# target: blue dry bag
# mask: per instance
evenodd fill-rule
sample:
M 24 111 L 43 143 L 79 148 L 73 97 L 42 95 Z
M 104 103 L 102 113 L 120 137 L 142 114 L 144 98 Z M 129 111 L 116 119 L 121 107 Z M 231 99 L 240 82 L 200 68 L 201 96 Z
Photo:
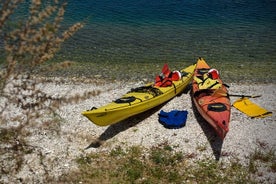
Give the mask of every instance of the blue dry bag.
M 175 110 L 168 112 L 164 112 L 162 109 L 159 114 L 159 121 L 164 127 L 169 128 L 180 128 L 185 126 L 187 118 L 188 112 L 189 111 L 181 111 Z

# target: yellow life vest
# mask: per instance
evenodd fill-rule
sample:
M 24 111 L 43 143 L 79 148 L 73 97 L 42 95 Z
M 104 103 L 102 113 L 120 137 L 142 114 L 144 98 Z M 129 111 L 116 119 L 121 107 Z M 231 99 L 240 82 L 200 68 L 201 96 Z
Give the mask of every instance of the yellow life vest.
M 221 84 L 220 84 L 218 80 L 210 79 L 212 78 L 208 77 L 208 74 L 204 74 L 203 76 L 203 80 L 195 76 L 194 79 L 198 84 L 199 89 L 217 89 L 221 87 L 223 85 Z

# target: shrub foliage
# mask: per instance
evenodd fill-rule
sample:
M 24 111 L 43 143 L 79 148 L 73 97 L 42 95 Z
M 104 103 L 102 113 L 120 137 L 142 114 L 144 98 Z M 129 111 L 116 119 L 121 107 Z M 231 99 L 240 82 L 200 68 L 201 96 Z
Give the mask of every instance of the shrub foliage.
M 59 50 L 62 44 L 84 25 L 81 23 L 77 23 L 66 29 L 60 27 L 64 16 L 66 3 L 55 0 L 46 1 L 36 0 L 29 1 L 17 0 L 1 0 L 0 15 L 0 41 L 1 48 L 4 52 L 4 60 L 0 64 L 0 140 L 1 138 L 0 153 L 1 157 L 0 162 L 1 168 L 0 173 L 1 177 L 16 174 L 22 167 L 24 160 L 24 155 L 35 151 L 38 157 L 43 161 L 43 156 L 40 150 L 32 147 L 27 141 L 27 137 L 33 133 L 35 128 L 40 127 L 45 121 L 49 124 L 57 122 L 55 118 L 55 110 L 65 103 L 71 103 L 73 99 L 87 96 L 91 93 L 87 93 L 81 96 L 67 98 L 63 97 L 54 97 L 45 93 L 42 89 L 44 78 L 35 76 L 34 72 L 40 66 L 49 62 Z M 23 12 L 28 16 L 19 19 L 15 18 L 19 7 L 26 7 L 28 4 L 27 12 Z M 57 66 L 68 66 L 70 62 L 57 63 Z M 51 70 L 55 67 L 51 65 Z

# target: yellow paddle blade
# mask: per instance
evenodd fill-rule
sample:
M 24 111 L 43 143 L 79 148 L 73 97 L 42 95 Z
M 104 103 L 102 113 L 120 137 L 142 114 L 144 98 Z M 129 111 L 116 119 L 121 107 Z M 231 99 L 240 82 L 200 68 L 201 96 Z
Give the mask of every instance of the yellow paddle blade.
M 262 118 L 273 115 L 272 114 L 272 112 L 270 112 L 256 104 L 252 102 L 246 97 L 239 99 L 234 102 L 233 105 L 236 108 L 250 117 L 255 118 Z

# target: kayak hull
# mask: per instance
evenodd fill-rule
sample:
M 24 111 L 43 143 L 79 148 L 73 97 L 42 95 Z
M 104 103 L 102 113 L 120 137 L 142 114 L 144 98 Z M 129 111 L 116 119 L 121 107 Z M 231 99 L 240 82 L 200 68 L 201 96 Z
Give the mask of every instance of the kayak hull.
M 200 89 L 198 84 L 193 78 L 192 85 L 192 98 L 195 105 L 199 113 L 214 129 L 218 136 L 222 139 L 224 139 L 226 135 L 229 130 L 229 128 L 231 105 L 228 94 L 227 88 L 223 84 L 220 78 L 216 79 L 223 85 L 218 89 Z M 204 72 L 205 73 L 210 69 L 211 69 L 209 65 L 201 58 L 199 58 L 197 64 L 194 74 L 194 78 L 202 76 Z M 216 92 L 219 90 L 219 93 Z
M 173 81 L 173 85 L 166 87 L 158 87 L 151 85 L 146 85 L 141 87 L 137 90 L 132 90 L 121 97 L 121 98 L 101 107 L 89 110 L 82 112 L 82 114 L 95 124 L 101 126 L 105 126 L 109 125 L 114 124 L 128 118 L 146 111 L 164 103 L 165 102 L 171 99 L 182 92 L 190 83 L 192 79 L 193 73 L 196 65 L 191 65 L 186 68 L 179 71 L 184 74 L 179 81 Z

